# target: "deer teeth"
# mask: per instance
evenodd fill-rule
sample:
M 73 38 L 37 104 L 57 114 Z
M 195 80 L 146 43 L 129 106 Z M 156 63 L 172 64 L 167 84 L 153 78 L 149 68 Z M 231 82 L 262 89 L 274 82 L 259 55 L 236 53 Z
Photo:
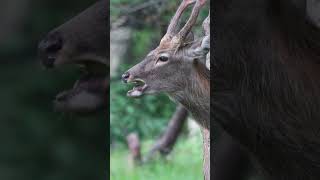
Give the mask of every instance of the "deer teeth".
M 142 95 L 142 92 L 141 91 L 131 90 L 132 91 L 128 91 L 127 95 L 131 97 L 138 97 Z
M 146 83 L 141 79 L 134 79 L 128 82 L 129 83 L 130 83 L 134 85 L 133 89 L 128 91 L 127 94 L 127 96 L 132 97 L 138 97 L 142 95 L 143 95 L 144 92 L 147 87 Z
M 147 86 L 146 84 L 142 84 L 144 85 L 135 86 L 131 91 L 130 89 L 127 93 L 127 96 L 132 97 L 138 97 L 142 95 L 143 95 L 144 91 L 146 90 Z
M 146 85 L 145 84 L 145 82 L 143 80 L 139 79 L 135 79 L 130 82 L 128 82 L 132 84 L 136 87 L 138 87 Z

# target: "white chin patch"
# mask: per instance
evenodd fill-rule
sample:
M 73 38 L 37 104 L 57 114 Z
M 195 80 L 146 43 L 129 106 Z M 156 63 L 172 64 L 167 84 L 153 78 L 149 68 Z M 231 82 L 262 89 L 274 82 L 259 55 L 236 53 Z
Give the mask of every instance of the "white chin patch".
M 144 94 L 142 93 L 146 90 L 147 86 L 146 84 L 145 84 L 141 86 L 137 86 L 127 92 L 127 96 L 132 97 L 138 97 Z
M 134 89 L 132 90 L 131 90 L 127 92 L 127 96 L 132 97 L 138 97 L 142 95 L 143 93 L 141 91 Z

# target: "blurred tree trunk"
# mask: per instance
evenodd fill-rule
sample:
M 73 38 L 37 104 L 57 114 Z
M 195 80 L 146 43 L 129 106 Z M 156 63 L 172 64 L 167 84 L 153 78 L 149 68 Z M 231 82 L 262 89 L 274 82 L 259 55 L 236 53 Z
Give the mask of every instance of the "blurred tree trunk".
M 203 167 L 204 179 L 206 180 L 210 180 L 210 129 L 202 128 L 201 127 L 203 139 Z
M 132 167 L 133 167 L 140 164 L 141 162 L 141 150 L 140 141 L 138 135 L 135 133 L 130 133 L 126 138 L 128 146 L 130 152 L 128 162 L 129 160 L 128 164 Z
M 150 160 L 156 152 L 160 152 L 161 155 L 165 156 L 169 154 L 172 150 L 178 138 L 182 131 L 184 125 L 186 121 L 188 115 L 188 111 L 181 105 L 178 105 L 175 112 L 170 120 L 165 132 L 161 137 L 162 138 L 158 139 L 151 149 L 146 157 L 146 161 Z

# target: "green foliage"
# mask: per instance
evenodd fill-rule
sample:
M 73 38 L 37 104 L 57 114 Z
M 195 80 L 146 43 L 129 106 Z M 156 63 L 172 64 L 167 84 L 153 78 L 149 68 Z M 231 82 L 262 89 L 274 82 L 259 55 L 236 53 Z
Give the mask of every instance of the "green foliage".
M 178 142 L 173 151 L 169 156 L 168 160 L 162 159 L 158 157 L 153 161 L 147 164 L 141 165 L 143 166 L 133 168 L 133 169 L 128 166 L 128 161 L 127 157 L 129 152 L 124 148 L 119 148 L 115 151 L 111 151 L 110 157 L 111 171 L 110 176 L 110 180 L 193 180 L 202 179 L 202 150 L 201 141 L 199 141 L 200 135 L 195 137 L 186 139 L 184 138 L 179 141 Z M 143 142 L 143 152 L 150 148 L 150 142 Z
M 142 138 L 153 138 L 160 135 L 166 127 L 175 107 L 174 103 L 170 101 L 168 97 L 164 95 L 147 95 L 141 98 L 130 98 L 126 96 L 127 91 L 131 88 L 133 88 L 123 83 L 118 79 L 111 80 L 110 97 L 110 141 L 117 141 L 124 142 L 126 134 L 134 131 L 138 133 Z M 128 67 L 122 67 L 123 71 Z
M 132 59 L 139 61 L 141 60 L 138 60 L 142 58 L 147 55 L 145 54 L 152 49 L 152 40 L 155 38 L 156 34 L 160 34 L 159 33 L 155 33 L 156 30 L 149 27 L 150 28 L 145 28 L 141 30 L 134 30 L 133 33 L 131 41 L 132 41 L 132 47 L 130 48 Z

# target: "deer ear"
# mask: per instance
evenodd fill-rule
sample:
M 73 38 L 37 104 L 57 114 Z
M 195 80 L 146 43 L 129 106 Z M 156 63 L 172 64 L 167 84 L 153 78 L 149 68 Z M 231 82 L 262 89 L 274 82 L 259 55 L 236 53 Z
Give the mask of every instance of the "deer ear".
M 193 42 L 194 38 L 194 35 L 192 31 L 190 31 L 184 41 L 187 43 Z
M 313 24 L 320 28 L 320 1 L 316 0 L 306 0 L 306 10 L 307 16 L 311 21 Z
M 201 47 L 204 51 L 208 51 L 209 53 L 210 49 L 210 35 L 208 35 L 204 37 L 201 43 Z
M 203 50 L 207 52 L 206 59 L 206 64 L 205 62 L 206 68 L 210 70 L 210 35 L 207 35 L 207 37 L 206 35 L 202 41 L 201 46 Z
M 192 60 L 199 60 L 200 62 L 201 63 L 205 65 L 208 70 L 210 70 L 210 35 L 206 35 L 202 40 L 200 46 L 195 47 L 197 48 L 192 49 L 191 56 L 192 57 L 197 57 Z M 198 57 L 203 57 L 199 59 L 198 58 Z

